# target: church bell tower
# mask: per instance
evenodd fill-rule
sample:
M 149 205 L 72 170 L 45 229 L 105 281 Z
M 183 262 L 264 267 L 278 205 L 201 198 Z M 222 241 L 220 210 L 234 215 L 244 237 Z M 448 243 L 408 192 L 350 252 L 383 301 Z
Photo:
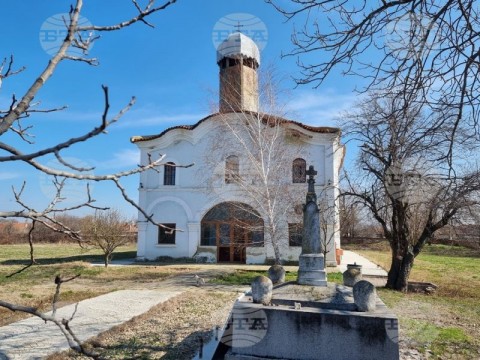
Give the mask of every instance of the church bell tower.
M 254 41 L 245 35 L 239 32 L 235 32 L 220 44 L 217 50 L 217 63 L 220 69 L 220 93 L 219 106 L 220 112 L 232 112 L 247 111 L 258 112 L 259 95 L 258 92 L 258 79 L 257 70 L 260 64 L 260 53 L 258 48 Z

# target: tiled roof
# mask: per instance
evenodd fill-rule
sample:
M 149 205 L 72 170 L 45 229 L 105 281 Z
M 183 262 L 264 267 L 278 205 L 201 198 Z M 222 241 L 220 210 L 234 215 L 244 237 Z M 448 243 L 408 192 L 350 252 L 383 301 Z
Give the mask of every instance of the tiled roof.
M 304 129 L 312 132 L 330 134 L 340 134 L 341 132 L 340 128 L 328 127 L 318 127 L 306 125 L 300 122 L 286 119 L 266 114 L 260 114 L 264 122 L 278 121 L 282 124 L 294 124 Z M 134 143 L 156 139 L 161 137 L 167 133 L 171 131 L 176 129 L 193 130 L 202 123 L 206 121 L 211 118 L 215 117 L 221 114 L 225 115 L 226 113 L 214 113 L 202 119 L 195 124 L 191 125 L 181 125 L 170 127 L 158 134 L 150 135 L 139 136 L 135 136 L 131 137 L 131 142 Z M 244 113 L 249 113 L 253 115 L 258 115 L 254 112 L 249 112 L 245 111 Z M 232 111 L 231 113 L 236 113 Z

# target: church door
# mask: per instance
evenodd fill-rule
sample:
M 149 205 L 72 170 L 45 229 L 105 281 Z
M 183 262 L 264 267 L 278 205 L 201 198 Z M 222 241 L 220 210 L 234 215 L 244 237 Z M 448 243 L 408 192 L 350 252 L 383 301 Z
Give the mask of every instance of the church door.
M 263 221 L 255 210 L 246 204 L 228 202 L 219 204 L 212 208 L 204 217 L 201 224 L 202 228 L 202 232 L 201 245 L 217 246 L 217 262 L 231 262 L 246 263 L 246 248 L 249 246 L 263 246 Z

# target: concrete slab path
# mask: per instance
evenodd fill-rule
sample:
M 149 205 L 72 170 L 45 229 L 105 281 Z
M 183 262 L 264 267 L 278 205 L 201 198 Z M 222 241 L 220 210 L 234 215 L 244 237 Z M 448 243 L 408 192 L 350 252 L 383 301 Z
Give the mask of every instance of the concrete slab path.
M 97 297 L 79 302 L 76 310 L 74 305 L 69 305 L 57 310 L 57 318 L 63 318 L 70 319 L 75 312 L 74 318 L 70 323 L 76 335 L 83 341 L 146 312 L 152 307 L 181 293 L 182 291 L 136 290 L 120 290 Z M 69 349 L 68 342 L 55 324 L 47 323 L 36 317 L 32 317 L 0 328 L 0 359 L 10 359 L 14 360 L 41 359 L 53 353 Z
M 387 272 L 382 268 L 378 265 L 372 262 L 366 258 L 354 252 L 345 250 L 344 251 L 341 263 L 338 267 L 339 271 L 343 272 L 347 269 L 347 265 L 356 263 L 358 265 L 362 265 L 362 274 L 368 276 L 387 276 Z

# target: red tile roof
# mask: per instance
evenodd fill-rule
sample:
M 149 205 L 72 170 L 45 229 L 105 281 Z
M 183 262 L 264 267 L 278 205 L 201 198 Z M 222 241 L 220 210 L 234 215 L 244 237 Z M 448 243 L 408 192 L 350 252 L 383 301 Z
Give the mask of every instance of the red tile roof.
M 259 114 L 263 117 L 262 121 L 278 121 L 282 124 L 294 124 L 304 129 L 312 132 L 330 134 L 339 134 L 340 136 L 341 131 L 339 128 L 331 127 L 317 127 L 306 125 L 300 122 L 286 119 L 266 114 Z M 158 134 L 150 135 L 139 136 L 135 136 L 131 137 L 131 142 L 134 143 L 138 142 L 147 141 L 159 138 L 171 131 L 177 129 L 193 130 L 202 123 L 209 119 L 221 114 L 226 114 L 217 112 L 206 117 L 202 119 L 195 124 L 191 125 L 181 125 L 170 127 Z M 251 114 L 256 115 L 258 113 L 253 112 L 243 112 Z M 234 111 L 228 113 L 234 113 Z

